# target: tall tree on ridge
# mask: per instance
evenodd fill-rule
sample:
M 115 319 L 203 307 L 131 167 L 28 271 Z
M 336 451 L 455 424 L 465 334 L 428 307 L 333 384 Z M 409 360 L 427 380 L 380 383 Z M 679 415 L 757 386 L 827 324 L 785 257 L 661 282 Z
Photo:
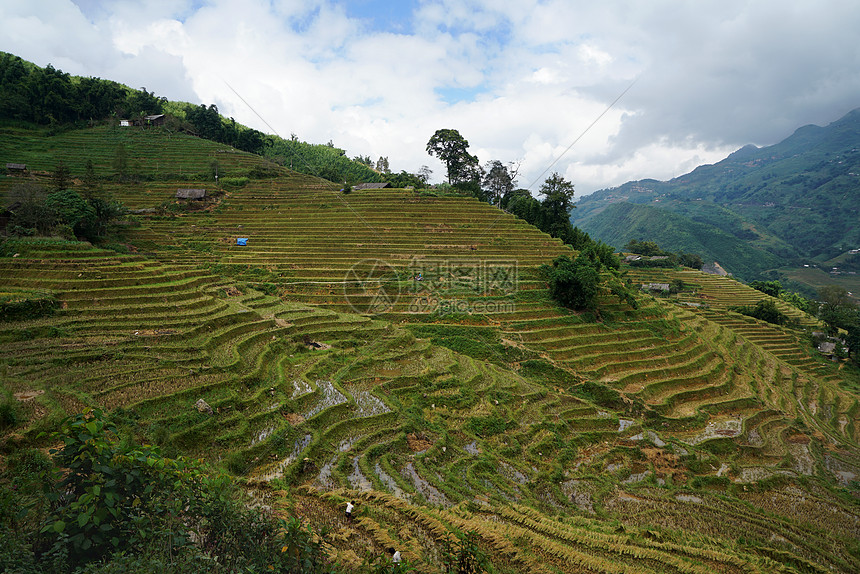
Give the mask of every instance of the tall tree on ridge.
M 449 184 L 455 184 L 461 181 L 468 180 L 479 170 L 478 158 L 468 153 L 469 142 L 455 129 L 438 129 L 428 141 L 426 148 L 427 153 L 438 158 L 446 165 Z

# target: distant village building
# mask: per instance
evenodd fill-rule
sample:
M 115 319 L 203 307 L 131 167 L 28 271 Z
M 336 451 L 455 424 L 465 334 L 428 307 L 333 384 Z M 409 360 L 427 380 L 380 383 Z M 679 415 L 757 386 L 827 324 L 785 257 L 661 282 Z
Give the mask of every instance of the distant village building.
M 391 184 L 387 182 L 379 183 L 363 183 L 355 185 L 352 189 L 355 191 L 362 190 L 379 189 L 390 188 Z
M 703 273 L 721 276 L 726 276 L 730 274 L 723 268 L 722 268 L 718 262 L 712 262 L 714 263 L 709 263 L 702 266 L 701 270 Z
M 206 189 L 181 188 L 177 189 L 176 196 L 175 194 L 176 199 L 191 200 L 200 200 L 205 199 L 206 195 Z
M 830 341 L 824 341 L 819 344 L 818 347 L 819 352 L 826 355 L 831 355 L 835 353 L 836 347 L 836 342 Z
M 6 169 L 9 175 L 15 175 L 24 174 L 26 171 L 26 164 L 18 163 L 6 163 Z
M 155 115 L 149 115 L 144 117 L 144 121 L 151 126 L 160 126 L 164 125 L 165 118 L 165 114 L 157 114 Z
M 641 255 L 628 255 L 624 258 L 626 262 L 638 261 L 642 259 Z
M 153 126 L 160 126 L 164 125 L 166 114 L 156 114 L 154 115 L 149 115 L 145 116 L 141 119 L 120 119 L 119 124 L 121 127 L 144 126 L 142 125 Z

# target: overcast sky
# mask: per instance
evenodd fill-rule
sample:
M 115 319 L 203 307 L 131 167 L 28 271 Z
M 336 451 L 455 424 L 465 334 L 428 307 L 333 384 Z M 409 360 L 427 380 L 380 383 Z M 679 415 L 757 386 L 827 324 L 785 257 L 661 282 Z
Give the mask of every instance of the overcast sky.
M 828 124 L 860 104 L 860 2 L 853 0 L 603 0 L 146 0 L 0 0 L 0 49 L 44 66 L 50 63 L 67 73 L 111 79 L 176 100 L 217 105 L 222 114 L 265 132 L 316 143 L 332 141 L 351 156 L 387 156 L 392 170 L 415 172 L 423 165 L 431 166 L 434 181 L 444 180 L 444 166 L 425 152 L 426 143 L 436 129 L 459 129 L 483 164 L 489 160 L 521 162 L 519 185 L 534 190 L 554 170 L 575 183 L 578 196 L 640 178 L 668 179 L 720 159 L 745 144 L 774 144 L 805 123 Z

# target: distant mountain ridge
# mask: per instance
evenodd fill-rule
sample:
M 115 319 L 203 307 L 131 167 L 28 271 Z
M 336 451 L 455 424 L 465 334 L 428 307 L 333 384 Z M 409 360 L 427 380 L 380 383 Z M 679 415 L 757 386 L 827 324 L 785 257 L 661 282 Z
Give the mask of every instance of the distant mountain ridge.
M 669 250 L 697 251 L 705 257 L 725 262 L 729 271 L 748 279 L 775 267 L 812 260 L 823 261 L 860 246 L 860 144 L 860 111 L 859 107 L 825 127 L 809 125 L 800 128 L 780 143 L 767 147 L 744 146 L 716 164 L 701 166 L 689 173 L 669 181 L 645 179 L 598 191 L 579 200 L 571 218 L 572 223 L 596 238 L 620 248 L 631 239 L 653 239 Z

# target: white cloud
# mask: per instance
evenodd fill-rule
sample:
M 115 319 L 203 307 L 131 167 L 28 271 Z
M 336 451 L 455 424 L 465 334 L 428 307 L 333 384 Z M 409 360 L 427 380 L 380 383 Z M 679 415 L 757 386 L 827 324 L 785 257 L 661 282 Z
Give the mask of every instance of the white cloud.
M 76 0 L 0 1 L 0 48 L 41 65 L 51 64 L 70 73 L 106 77 L 174 99 L 217 105 L 222 113 L 261 130 L 270 131 L 243 99 L 280 134 L 319 143 L 331 140 L 352 155 L 388 156 L 393 169 L 415 171 L 423 164 L 431 165 L 439 181 L 445 177 L 441 163 L 425 154 L 425 143 L 437 128 L 458 128 L 481 160 L 522 161 L 520 184 L 531 184 L 635 78 L 636 85 L 552 167 L 575 182 L 579 193 L 646 177 L 669 178 L 704 162 L 714 162 L 745 143 L 773 144 L 804 123 L 827 123 L 860 104 L 860 53 L 856 48 L 856 31 L 860 25 L 860 4 L 835 0 L 685 1 L 681 0 L 593 2 L 564 0 L 419 0 L 412 15 L 395 25 L 376 26 L 373 13 L 361 13 L 361 5 L 332 0 L 157 0 L 150 2 Z

